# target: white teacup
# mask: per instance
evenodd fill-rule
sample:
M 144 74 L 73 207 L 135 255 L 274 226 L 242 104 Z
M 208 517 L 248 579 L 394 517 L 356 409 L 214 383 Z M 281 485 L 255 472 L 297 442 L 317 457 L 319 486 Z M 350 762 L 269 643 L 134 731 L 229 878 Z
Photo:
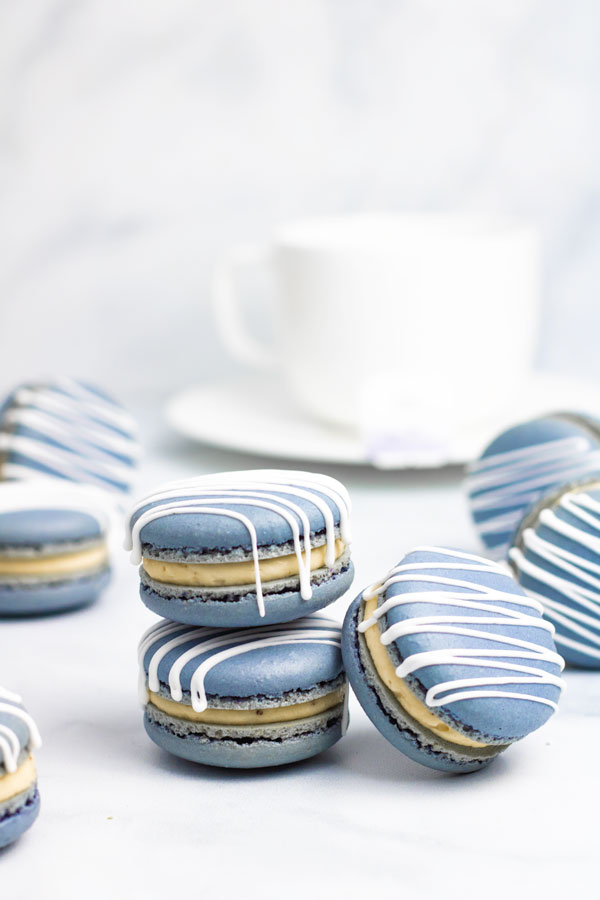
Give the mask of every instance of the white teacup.
M 234 248 L 217 267 L 213 285 L 214 311 L 222 340 L 235 358 L 256 367 L 280 367 L 300 407 L 321 419 L 344 425 L 356 425 L 370 385 L 378 391 L 384 383 L 401 387 L 409 408 L 423 412 L 448 409 L 448 399 L 475 414 L 501 399 L 532 369 L 538 318 L 539 270 L 537 236 L 531 228 L 507 219 L 460 215 L 404 214 L 362 214 L 303 221 L 280 228 L 268 245 Z M 235 290 L 234 273 L 240 265 L 266 263 L 274 269 L 280 324 L 274 347 L 267 347 L 246 333 Z

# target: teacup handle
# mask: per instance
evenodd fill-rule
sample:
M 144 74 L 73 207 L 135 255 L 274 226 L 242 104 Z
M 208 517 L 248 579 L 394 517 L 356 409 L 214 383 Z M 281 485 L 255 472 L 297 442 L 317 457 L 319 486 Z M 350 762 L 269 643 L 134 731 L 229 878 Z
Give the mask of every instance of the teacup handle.
M 246 331 L 240 308 L 235 280 L 236 271 L 244 267 L 267 264 L 271 255 L 269 246 L 248 244 L 235 247 L 219 260 L 214 271 L 211 292 L 212 302 L 216 325 L 222 341 L 234 358 L 244 363 L 263 369 L 272 367 L 276 361 L 271 349 Z

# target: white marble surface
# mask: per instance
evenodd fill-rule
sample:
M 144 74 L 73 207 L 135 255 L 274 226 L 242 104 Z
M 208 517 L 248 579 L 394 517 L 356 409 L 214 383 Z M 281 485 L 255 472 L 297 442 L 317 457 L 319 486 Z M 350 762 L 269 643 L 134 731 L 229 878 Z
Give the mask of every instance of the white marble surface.
M 22 693 L 41 726 L 45 743 L 38 756 L 42 811 L 38 822 L 21 841 L 0 855 L 0 895 L 15 900 L 94 900 L 109 897 L 163 898 L 173 896 L 238 898 L 401 896 L 426 898 L 561 896 L 577 882 L 582 896 L 588 896 L 597 880 L 597 838 L 593 805 L 600 786 L 593 750 L 600 740 L 600 675 L 568 672 L 568 690 L 559 713 L 547 726 L 510 750 L 485 771 L 471 776 L 447 777 L 406 760 L 380 736 L 353 701 L 349 733 L 335 748 L 318 758 L 279 770 L 244 772 L 211 770 L 169 757 L 145 738 L 136 696 L 136 641 L 152 618 L 137 597 L 136 572 L 123 555 L 117 560 L 114 585 L 95 608 L 62 617 L 0 624 L 0 680 Z M 352 492 L 355 509 L 356 590 L 373 580 L 412 545 L 427 542 L 476 548 L 462 497 L 458 469 L 420 476 L 341 468 L 327 470 L 345 480 Z M 140 482 L 143 491 L 165 476 L 262 464 L 254 458 L 181 444 L 164 434 L 157 417 L 145 431 L 150 450 Z M 341 618 L 352 593 L 333 607 Z
M 539 358 L 547 365 L 599 377 L 597 285 L 600 281 L 599 153 L 600 5 L 594 0 L 285 0 L 144 0 L 27 0 L 0 2 L 0 389 L 32 374 L 62 370 L 104 382 L 110 388 L 149 386 L 163 393 L 226 370 L 215 338 L 206 296 L 215 257 L 234 241 L 266 237 L 275 224 L 300 215 L 366 209 L 466 209 L 517 214 L 537 224 L 544 239 L 544 317 Z

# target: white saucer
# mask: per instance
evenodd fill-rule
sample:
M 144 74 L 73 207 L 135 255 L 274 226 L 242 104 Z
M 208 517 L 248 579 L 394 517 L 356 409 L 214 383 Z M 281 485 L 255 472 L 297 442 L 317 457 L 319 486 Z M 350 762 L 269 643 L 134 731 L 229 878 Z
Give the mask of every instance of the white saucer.
M 406 454 L 395 453 L 393 458 L 372 458 L 359 432 L 340 428 L 315 421 L 297 410 L 283 386 L 268 377 L 249 377 L 231 382 L 190 387 L 173 396 L 166 407 L 167 420 L 176 431 L 187 438 L 234 450 L 285 459 L 374 466 L 388 468 L 428 468 L 464 463 L 478 456 L 487 442 L 509 425 L 552 411 L 572 410 L 600 416 L 600 388 L 591 382 L 538 372 L 525 383 L 510 408 L 494 413 L 446 443 L 444 451 L 433 456 L 411 448 Z

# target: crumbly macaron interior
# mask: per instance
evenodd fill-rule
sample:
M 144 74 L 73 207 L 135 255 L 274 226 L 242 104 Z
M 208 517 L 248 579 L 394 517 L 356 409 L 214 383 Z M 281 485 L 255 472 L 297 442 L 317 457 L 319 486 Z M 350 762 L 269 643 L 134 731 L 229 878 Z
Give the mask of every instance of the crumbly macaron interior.
M 31 754 L 17 769 L 15 772 L 6 774 L 0 778 L 0 803 L 6 802 L 29 788 L 36 781 L 36 769 L 34 759 Z
M 0 555 L 0 576 L 19 577 L 55 576 L 77 574 L 96 570 L 103 566 L 108 560 L 108 549 L 105 541 L 101 541 L 82 550 L 76 550 L 60 554 L 33 556 L 20 556 Z
M 454 744 L 474 748 L 482 748 L 488 746 L 484 743 L 475 741 L 463 735 L 438 718 L 414 693 L 405 681 L 396 674 L 395 667 L 389 655 L 385 646 L 381 641 L 381 634 L 378 623 L 375 623 L 363 633 L 375 669 L 381 680 L 394 695 L 402 709 L 422 726 L 437 737 Z M 364 602 L 363 620 L 368 619 L 375 611 L 377 607 L 377 597 L 373 597 Z
M 169 584 L 209 587 L 234 586 L 254 583 L 256 577 L 253 559 L 238 562 L 200 563 L 175 562 L 144 557 L 142 561 L 143 568 L 150 577 L 157 581 Z M 260 577 L 262 582 L 274 581 L 299 575 L 299 557 L 294 553 L 259 560 Z M 311 548 L 310 561 L 311 572 L 325 566 L 326 545 Z M 346 549 L 343 540 L 335 539 L 335 559 L 339 559 Z M 306 556 L 302 553 L 303 562 Z
M 296 721 L 316 715 L 344 703 L 346 688 L 343 686 L 323 696 L 298 703 L 283 706 L 246 709 L 226 709 L 210 707 L 202 712 L 197 712 L 189 705 L 166 698 L 159 694 L 151 691 L 148 692 L 148 702 L 168 715 L 190 721 L 209 724 L 234 725 L 272 724 Z

